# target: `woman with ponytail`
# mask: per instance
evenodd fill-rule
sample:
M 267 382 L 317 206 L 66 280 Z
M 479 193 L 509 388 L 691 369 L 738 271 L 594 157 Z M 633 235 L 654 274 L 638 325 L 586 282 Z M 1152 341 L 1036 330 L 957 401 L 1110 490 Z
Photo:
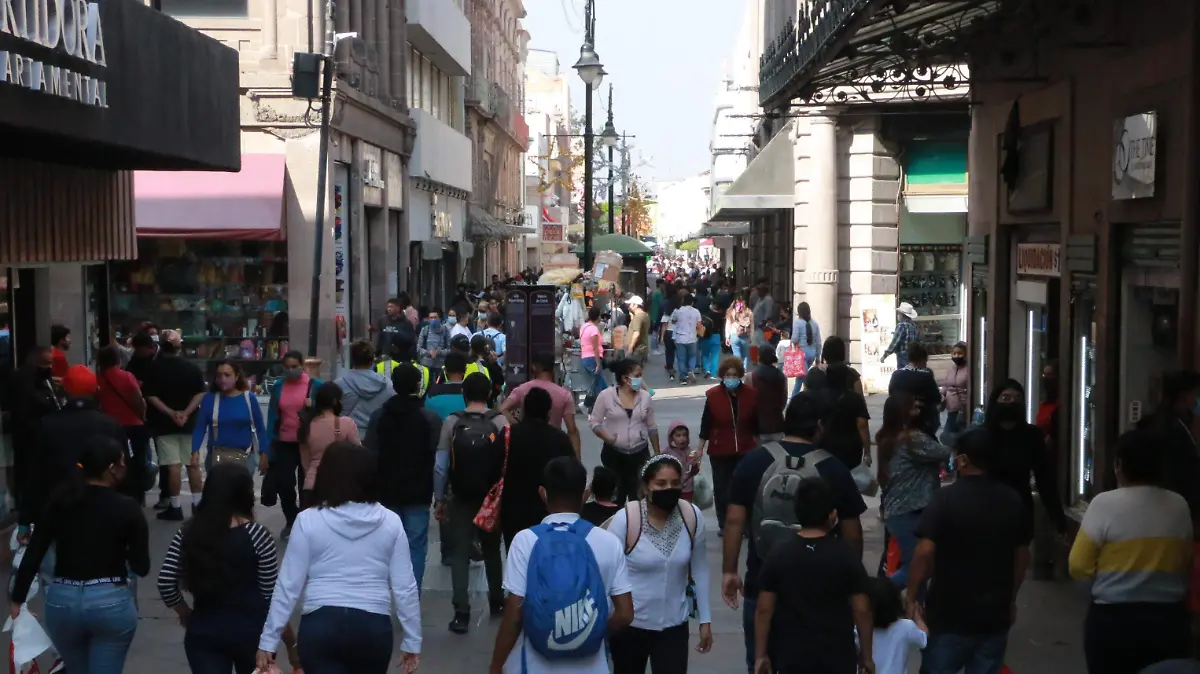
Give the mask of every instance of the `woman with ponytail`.
M 821 336 L 820 328 L 817 322 L 812 319 L 811 308 L 807 302 L 802 302 L 797 305 L 796 312 L 796 318 L 792 327 L 791 340 L 793 345 L 800 348 L 804 354 L 806 367 L 806 372 L 814 367 L 820 354 Z M 792 394 L 793 397 L 803 389 L 807 377 L 797 377 Z
M 182 526 L 172 541 L 160 569 L 157 586 L 164 603 L 175 611 L 185 629 L 184 648 L 191 671 L 200 674 L 248 674 L 255 670 L 258 634 L 266 618 L 278 572 L 278 556 L 276 544 L 269 531 L 254 520 L 254 483 L 252 475 L 239 464 L 217 464 L 209 474 L 202 501 L 193 518 Z M 294 639 L 289 628 L 282 634 L 292 665 L 299 668 Z M 182 593 L 184 589 L 192 595 L 193 605 L 189 606 Z
M 129 575 L 146 576 L 150 567 L 147 523 L 139 503 L 113 489 L 125 478 L 125 448 L 110 437 L 94 437 L 84 441 L 73 475 L 54 492 L 34 527 L 29 547 L 17 571 L 10 595 L 12 616 L 16 618 L 29 593 L 30 586 L 51 546 L 56 549 L 53 578 L 46 590 L 45 628 L 68 670 L 104 674 L 121 672 L 137 627 L 138 614 Z

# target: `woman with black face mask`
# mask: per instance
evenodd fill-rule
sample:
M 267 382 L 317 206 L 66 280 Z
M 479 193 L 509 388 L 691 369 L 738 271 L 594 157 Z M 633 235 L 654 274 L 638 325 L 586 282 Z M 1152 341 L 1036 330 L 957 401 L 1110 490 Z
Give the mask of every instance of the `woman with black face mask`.
M 1030 484 L 1031 472 L 1043 505 L 1057 531 L 1062 534 L 1066 529 L 1066 519 L 1057 488 L 1055 461 L 1047 449 L 1042 431 L 1026 420 L 1025 390 L 1019 382 L 1009 379 L 1000 383 L 991 393 L 985 413 L 985 425 L 995 437 L 1001 460 L 998 466 L 990 470 L 990 476 L 1002 481 L 1015 489 L 1025 502 L 1028 516 L 1032 521 L 1034 504 Z
M 952 367 L 944 374 L 940 383 L 942 398 L 942 408 L 947 413 L 943 428 L 943 442 L 950 441 L 960 433 L 965 430 L 969 422 L 970 408 L 970 370 L 967 358 L 967 344 L 960 341 L 953 346 L 951 352 Z
M 645 463 L 639 475 L 644 498 L 629 503 L 607 523 L 607 529 L 624 542 L 627 566 L 634 600 L 634 618 L 631 626 L 611 635 L 609 641 L 614 674 L 644 674 L 648 661 L 653 674 L 685 674 L 688 665 L 689 617 L 699 621 L 698 653 L 711 651 L 712 639 L 705 521 L 699 509 L 687 501 L 681 500 L 683 468 L 678 459 L 667 454 L 659 454 Z

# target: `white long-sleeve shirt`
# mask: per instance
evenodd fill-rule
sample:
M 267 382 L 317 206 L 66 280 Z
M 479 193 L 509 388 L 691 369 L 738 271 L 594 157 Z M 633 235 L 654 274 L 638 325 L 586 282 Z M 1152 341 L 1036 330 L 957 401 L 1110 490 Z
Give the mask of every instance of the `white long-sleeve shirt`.
M 644 528 L 634 548 L 626 557 L 627 572 L 631 583 L 634 606 L 633 626 L 643 629 L 660 631 L 688 621 L 690 605 L 686 592 L 690 573 L 695 585 L 699 624 L 711 623 L 711 607 L 709 593 L 710 572 L 706 551 L 707 535 L 705 521 L 698 508 L 681 500 L 680 505 L 693 508 L 696 515 L 696 528 L 694 542 L 690 539 L 681 515 L 677 508 L 671 515 L 663 531 L 654 531 L 646 516 L 642 518 Z M 625 544 L 628 524 L 628 509 L 623 509 L 613 517 L 607 529 Z M 669 549 L 669 554 L 662 550 Z
M 383 615 L 394 613 L 404 631 L 400 650 L 407 653 L 420 653 L 421 637 L 419 593 L 413 572 L 406 533 L 398 515 L 376 503 L 349 503 L 333 508 L 311 508 L 300 513 L 294 525 L 259 644 L 261 651 L 276 652 L 283 631 L 302 592 L 305 599 L 302 611 L 305 615 L 326 606 L 357 609 Z

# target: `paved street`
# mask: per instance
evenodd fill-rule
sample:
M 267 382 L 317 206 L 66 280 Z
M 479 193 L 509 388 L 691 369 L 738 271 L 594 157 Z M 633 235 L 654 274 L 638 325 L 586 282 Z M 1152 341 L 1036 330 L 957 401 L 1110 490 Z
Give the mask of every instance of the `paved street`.
M 1082 620 L 1086 602 L 1076 589 L 1066 584 L 1028 581 L 1020 596 L 1018 622 L 1011 634 L 1008 663 L 1017 674 L 1036 671 L 1054 671 L 1060 674 L 1073 674 L 1085 672 L 1081 651 Z M 486 610 L 480 593 L 475 617 L 480 621 L 467 636 L 455 636 L 445 629 L 451 618 L 449 569 L 439 564 L 436 528 L 432 534 L 423 601 L 424 646 L 421 671 L 438 673 L 483 672 L 489 662 L 496 623 L 480 613 Z M 174 614 L 163 606 L 154 587 L 155 568 L 138 589 L 142 620 L 125 671 L 135 674 L 185 671 L 186 663 L 182 646 L 183 631 L 174 620 Z M 712 653 L 703 656 L 692 654 L 692 672 L 737 672 L 744 658 L 740 613 L 727 608 L 719 598 L 720 566 L 719 538 L 708 541 L 708 555 L 714 571 L 712 585 L 715 645 Z M 655 409 L 661 428 L 674 419 L 684 419 L 693 430 L 693 440 L 699 425 L 704 384 L 691 387 L 668 386 L 660 364 L 647 374 L 648 383 L 656 388 Z M 878 501 L 870 504 L 864 527 L 867 542 L 865 560 L 868 568 L 875 568 L 882 546 L 881 528 L 876 516 Z M 151 520 L 151 551 L 155 566 L 160 561 L 177 527 L 156 521 L 148 509 Z M 584 433 L 584 461 L 590 468 L 599 462 L 600 442 L 589 431 Z M 260 509 L 260 520 L 276 533 L 282 528 L 283 516 L 277 508 Z M 875 428 L 882 413 L 883 395 L 868 398 Z M 473 589 L 485 587 L 481 565 L 473 571 Z M 916 671 L 915 659 L 910 671 Z

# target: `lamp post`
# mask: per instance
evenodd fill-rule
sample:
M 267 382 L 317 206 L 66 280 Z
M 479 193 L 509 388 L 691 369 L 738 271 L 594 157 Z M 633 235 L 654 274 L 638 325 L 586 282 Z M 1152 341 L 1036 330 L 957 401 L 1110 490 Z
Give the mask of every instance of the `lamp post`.
M 614 180 L 613 171 L 614 149 L 620 137 L 614 127 L 613 116 L 612 84 L 610 83 L 609 91 L 608 112 L 607 122 L 600 136 L 601 145 L 608 148 L 608 234 L 614 234 Z
M 606 73 L 594 49 L 595 29 L 595 13 L 594 0 L 588 0 L 585 12 L 585 39 L 581 48 L 580 57 L 574 66 L 585 86 L 584 170 L 584 244 L 583 269 L 590 270 L 594 259 L 591 218 L 594 198 L 592 181 L 593 173 L 591 160 L 595 138 L 592 131 L 593 117 L 593 91 L 599 87 Z

